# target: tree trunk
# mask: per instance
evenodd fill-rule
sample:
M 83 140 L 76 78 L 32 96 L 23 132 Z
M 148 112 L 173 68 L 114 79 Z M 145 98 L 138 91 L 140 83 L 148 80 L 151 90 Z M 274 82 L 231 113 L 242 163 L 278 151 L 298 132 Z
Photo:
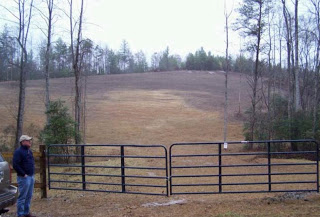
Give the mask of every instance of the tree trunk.
M 25 64 L 26 64 L 28 59 L 26 45 L 27 47 L 27 42 L 29 30 L 30 25 L 31 21 L 33 5 L 33 0 L 30 1 L 29 10 L 27 14 L 28 15 L 26 15 L 25 0 L 20 0 L 16 2 L 18 4 L 19 20 L 19 31 L 17 39 L 18 42 L 21 50 L 20 63 L 20 79 L 19 102 L 17 122 L 16 137 L 15 143 L 14 147 L 16 148 L 19 147 L 19 139 L 23 132 L 24 116 L 25 102 L 26 80 L 26 68 Z M 27 20 L 26 22 L 25 17 L 26 16 Z
M 300 89 L 299 80 L 299 42 L 298 27 L 299 29 L 298 22 L 298 6 L 299 0 L 295 0 L 295 63 L 294 69 L 295 79 L 295 110 L 296 112 L 300 110 L 301 110 Z
M 271 59 L 272 45 L 271 26 L 270 21 L 271 23 L 270 17 L 270 13 L 268 13 L 268 31 L 269 41 L 268 60 L 268 77 L 267 96 L 267 102 L 268 122 L 267 120 L 268 128 L 268 140 L 270 140 L 272 136 L 272 121 L 271 104 L 271 89 L 273 74 L 271 68 Z
M 291 90 L 292 92 L 291 83 L 291 55 L 292 51 L 291 50 L 292 46 L 291 27 L 291 23 L 290 19 L 291 19 L 289 12 L 287 11 L 286 2 L 285 0 L 282 0 L 283 8 L 283 15 L 285 20 L 286 34 L 287 55 L 287 63 L 288 83 L 288 139 L 291 139 L 291 126 L 292 116 L 291 107 L 292 103 L 291 98 L 292 100 Z
M 229 64 L 229 53 L 228 55 L 229 49 L 229 43 L 228 20 L 232 12 L 232 10 L 229 14 L 227 13 L 226 2 L 225 3 L 225 12 L 226 38 L 226 63 L 225 82 L 225 96 L 224 115 L 224 142 L 228 141 L 227 140 L 228 126 L 228 82 Z M 226 146 L 225 148 L 227 148 Z
M 257 45 L 256 52 L 255 65 L 253 83 L 253 90 L 252 105 L 252 109 L 251 128 L 251 139 L 254 140 L 255 138 L 254 134 L 254 130 L 256 122 L 256 116 L 257 96 L 257 90 L 259 74 L 259 57 L 260 51 L 261 35 L 262 25 L 261 27 L 262 15 L 262 9 L 263 3 L 261 2 L 259 2 L 259 16 L 257 26 L 258 30 L 257 39 Z M 253 144 L 250 144 L 249 147 L 251 149 L 253 148 Z
M 80 144 L 81 140 L 80 135 L 81 113 L 81 96 L 80 79 L 80 73 L 78 72 L 76 73 L 75 74 L 75 93 L 76 91 L 75 100 L 75 115 L 76 129 L 75 142 L 76 144 Z
M 15 149 L 19 147 L 19 140 L 22 134 L 23 130 L 24 117 L 25 99 L 26 81 L 26 73 L 24 63 L 24 55 L 22 55 L 20 65 L 20 78 L 19 103 L 18 111 L 17 124 L 16 136 Z
M 73 65 L 73 70 L 75 77 L 75 123 L 76 121 L 75 130 L 76 131 L 75 138 L 75 143 L 80 145 L 81 141 L 81 135 L 80 131 L 81 123 L 81 89 L 80 85 L 81 69 L 80 48 L 81 39 L 82 31 L 83 8 L 83 0 L 81 0 L 81 5 L 78 24 L 78 29 L 76 41 L 74 43 L 74 39 L 73 35 L 74 33 L 73 28 L 74 28 L 72 20 L 73 19 L 72 15 L 73 7 L 73 2 L 72 0 L 69 2 L 70 6 L 70 27 L 71 45 L 71 49 Z M 80 149 L 76 151 L 78 152 Z
M 49 72 L 50 56 L 51 44 L 52 26 L 52 19 L 53 1 L 55 0 L 49 0 L 48 2 L 47 0 L 48 14 L 48 26 L 47 39 L 47 43 L 45 57 L 45 89 L 46 97 L 45 101 L 46 111 L 50 110 L 49 109 L 50 98 L 49 85 L 49 80 L 50 76 Z M 47 125 L 49 122 L 49 115 L 47 115 Z
M 318 114 L 318 103 L 319 95 L 318 91 L 319 85 L 320 62 L 319 57 L 320 59 L 320 38 L 319 40 L 320 32 L 320 7 L 319 0 L 318 0 L 314 2 L 313 1 L 314 12 L 315 10 L 316 27 L 317 25 L 316 30 L 318 38 L 317 42 L 316 61 L 316 70 L 314 82 L 314 90 L 313 109 L 313 127 L 312 125 L 313 138 L 315 138 L 317 129 L 318 117 L 317 112 Z

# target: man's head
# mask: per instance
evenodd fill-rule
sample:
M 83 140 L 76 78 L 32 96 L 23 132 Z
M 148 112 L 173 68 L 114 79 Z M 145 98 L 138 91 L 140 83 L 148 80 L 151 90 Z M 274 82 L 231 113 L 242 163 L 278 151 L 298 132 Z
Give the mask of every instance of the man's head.
M 22 135 L 19 140 L 21 145 L 26 146 L 30 148 L 31 146 L 32 137 L 30 137 L 27 135 Z

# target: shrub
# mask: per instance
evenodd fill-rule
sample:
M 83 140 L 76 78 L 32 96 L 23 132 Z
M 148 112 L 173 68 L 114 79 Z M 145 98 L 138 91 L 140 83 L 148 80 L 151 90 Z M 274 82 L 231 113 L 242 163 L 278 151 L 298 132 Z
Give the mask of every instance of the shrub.
M 320 139 L 320 126 L 315 127 L 317 129 L 314 136 L 312 132 L 313 125 L 313 121 L 312 112 L 305 111 L 293 112 L 290 119 L 288 117 L 288 103 L 287 99 L 279 95 L 272 95 L 272 101 L 270 105 L 269 112 L 261 108 L 257 110 L 256 114 L 256 118 L 254 130 L 254 138 L 251 138 L 250 130 L 252 125 L 251 121 L 252 119 L 252 110 L 248 109 L 245 113 L 246 119 L 243 130 L 244 134 L 246 140 L 287 140 L 308 139 L 312 138 L 316 139 Z M 294 151 L 303 151 L 314 150 L 314 145 L 309 143 L 304 143 L 300 144 L 296 143 L 290 144 L 280 144 L 272 146 L 272 151 L 281 151 L 290 149 Z M 258 149 L 264 149 L 267 147 L 263 145 Z
M 63 104 L 63 101 L 59 100 L 50 102 L 49 108 L 46 114 L 48 115 L 49 121 L 42 132 L 40 134 L 40 138 L 44 144 L 48 145 L 51 144 L 68 144 L 73 143 L 76 134 L 75 127 L 75 123 L 68 112 L 68 108 Z M 58 147 L 56 148 L 51 148 L 50 151 L 51 153 L 62 154 L 68 154 L 72 151 L 67 147 Z M 69 161 L 67 158 L 65 160 Z

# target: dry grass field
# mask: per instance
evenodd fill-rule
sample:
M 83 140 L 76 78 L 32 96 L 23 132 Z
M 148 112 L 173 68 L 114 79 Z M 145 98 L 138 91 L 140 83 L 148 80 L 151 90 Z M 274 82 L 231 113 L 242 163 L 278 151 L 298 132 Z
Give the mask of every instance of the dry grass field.
M 224 76 L 223 72 L 210 73 L 206 72 L 170 72 L 101 76 L 88 77 L 87 112 L 87 143 L 107 144 L 111 143 L 136 144 L 160 144 L 169 145 L 175 142 L 192 141 L 213 141 L 222 139 L 224 91 Z M 26 110 L 25 118 L 27 127 L 32 123 L 42 129 L 45 120 L 44 111 L 44 81 L 28 81 L 27 87 Z M 7 125 L 15 123 L 14 117 L 18 92 L 17 83 L 0 83 L 0 119 L 1 123 L 0 130 L 4 129 Z M 230 79 L 230 113 L 229 140 L 236 140 L 242 138 L 242 123 L 233 118 L 238 110 L 238 95 L 240 88 L 239 74 L 231 74 Z M 73 79 L 67 78 L 51 79 L 51 89 L 52 99 L 64 99 L 72 112 L 72 88 L 74 84 Z M 245 79 L 242 78 L 241 95 L 242 99 L 241 106 L 242 111 L 247 107 L 249 98 L 247 97 L 248 91 Z
M 87 144 L 161 144 L 167 147 L 176 142 L 200 142 L 221 141 L 223 137 L 224 72 L 198 72 L 180 71 L 174 72 L 98 76 L 88 77 L 87 104 Z M 320 216 L 320 198 L 318 194 L 301 194 L 295 195 L 279 193 L 275 194 L 233 194 L 211 195 L 182 195 L 168 197 L 101 193 L 57 190 L 50 190 L 48 199 L 40 199 L 37 191 L 33 203 L 33 211 L 38 216 L 170 216 L 178 217 L 183 216 L 212 216 L 229 217 L 252 216 Z M 243 141 L 242 128 L 243 123 L 237 114 L 239 107 L 239 91 L 241 94 L 241 109 L 243 113 L 250 103 L 248 95 L 249 89 L 244 75 L 240 84 L 240 74 L 231 73 L 229 84 L 229 128 L 228 141 Z M 44 81 L 28 81 L 27 89 L 26 126 L 33 124 L 42 129 L 45 120 L 43 99 Z M 13 114 L 16 108 L 15 102 L 17 95 L 16 83 L 0 83 L 0 131 L 10 124 L 14 124 Z M 72 113 L 72 95 L 73 79 L 67 78 L 51 79 L 51 91 L 53 100 L 60 98 L 66 101 Z M 266 159 L 253 156 L 229 157 L 224 159 L 224 164 L 266 163 Z M 245 168 L 225 168 L 224 173 L 257 173 L 266 172 L 266 167 Z M 217 157 L 210 159 L 183 159 L 173 162 L 177 165 L 182 162 L 186 165 L 204 164 L 217 161 Z M 128 159 L 125 164 L 131 166 L 159 166 L 159 162 L 152 160 L 142 160 Z M 313 171 L 312 165 L 302 167 L 278 167 L 273 172 Z M 115 154 L 116 150 L 101 149 L 96 147 L 87 151 L 93 154 Z M 93 165 L 119 165 L 118 161 L 110 159 L 105 161 L 101 160 L 88 162 Z M 164 175 L 159 172 L 141 171 L 129 171 L 128 175 Z M 120 172 L 112 169 L 102 171 L 92 168 L 91 173 L 117 174 Z M 273 159 L 273 163 L 308 162 L 304 160 Z M 136 149 L 129 149 L 129 154 L 159 154 L 148 150 L 144 152 Z M 248 190 L 248 186 L 226 186 L 225 190 Z M 179 171 L 192 174 L 200 174 L 207 173 L 209 169 L 199 169 L 191 171 Z M 242 150 L 240 145 L 229 147 L 228 152 L 238 152 Z M 68 168 L 63 169 L 59 168 L 58 172 L 77 172 L 77 170 Z M 266 180 L 258 177 L 250 177 L 249 181 L 257 182 Z M 204 178 L 201 183 L 214 183 L 215 179 Z M 200 151 L 194 148 L 190 150 L 183 150 L 181 154 Z M 128 179 L 128 182 L 139 184 L 142 180 Z M 253 186 L 255 190 L 263 190 L 266 186 Z M 14 206 L 6 216 L 14 216 Z M 235 182 L 234 178 L 226 177 L 226 182 Z M 101 176 L 90 181 L 104 181 Z M 286 176 L 285 178 L 292 181 L 298 178 Z M 76 177 L 65 177 L 70 180 L 80 180 Z M 181 186 L 178 190 L 186 191 L 190 190 Z M 209 190 L 199 187 L 192 190 Z M 159 180 L 155 184 L 163 184 L 163 180 Z M 305 184 L 297 187 L 304 190 Z M 128 190 L 136 191 L 137 187 L 133 187 Z M 285 181 L 280 178 L 272 181 Z M 216 147 L 210 150 L 216 153 Z M 215 169 L 211 169 L 211 173 L 216 173 Z M 190 179 L 190 183 L 197 182 Z M 241 182 L 240 177 L 237 181 Z

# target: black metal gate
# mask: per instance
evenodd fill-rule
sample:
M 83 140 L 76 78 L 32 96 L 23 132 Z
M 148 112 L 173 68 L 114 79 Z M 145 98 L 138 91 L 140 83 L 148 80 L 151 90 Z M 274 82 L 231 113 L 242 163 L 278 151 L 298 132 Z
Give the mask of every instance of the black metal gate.
M 166 147 L 159 145 L 51 145 L 47 149 L 48 165 L 49 189 L 72 190 L 118 193 L 124 193 L 154 195 L 197 194 L 247 193 L 282 192 L 319 192 L 319 144 L 313 140 L 284 140 L 280 141 L 250 141 L 228 142 L 229 147 L 225 150 L 223 142 L 207 143 L 178 143 L 170 146 L 168 161 Z M 252 151 L 243 151 L 243 145 L 249 145 Z M 294 147 L 292 152 L 288 147 Z M 168 163 L 170 168 L 168 171 Z
M 233 193 L 252 193 L 275 192 L 297 192 L 310 191 L 319 192 L 319 146 L 317 142 L 313 140 L 288 140 L 286 141 L 256 141 L 228 142 L 229 147 L 224 150 L 224 142 L 210 143 L 179 143 L 171 145 L 169 152 L 170 178 L 170 195 L 185 194 L 210 194 Z M 254 151 L 243 152 L 243 145 L 252 146 Z M 293 146 L 295 150 L 294 152 L 287 148 Z M 301 146 L 304 146 L 303 151 L 299 150 Z M 288 156 L 294 155 L 294 159 Z
M 47 150 L 48 164 L 49 189 L 74 190 L 101 192 L 138 194 L 155 195 L 169 195 L 168 184 L 167 148 L 161 145 L 65 145 L 50 145 Z

